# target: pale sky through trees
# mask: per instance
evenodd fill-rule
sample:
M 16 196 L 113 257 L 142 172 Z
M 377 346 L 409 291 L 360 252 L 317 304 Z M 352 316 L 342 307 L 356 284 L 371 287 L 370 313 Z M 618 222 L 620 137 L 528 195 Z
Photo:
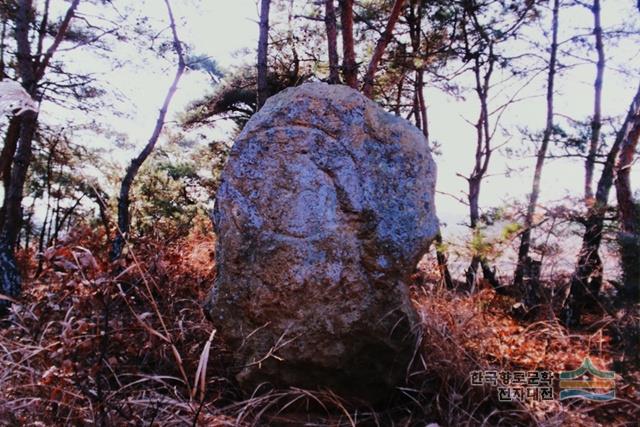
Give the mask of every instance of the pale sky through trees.
M 174 5 L 181 38 L 193 47 L 194 53 L 209 55 L 224 69 L 255 60 L 258 30 L 258 6 L 254 0 L 183 0 Z M 484 208 L 501 205 L 506 201 L 515 199 L 525 203 L 526 193 L 530 190 L 535 151 L 530 141 L 524 141 L 518 129 L 526 126 L 531 132 L 541 132 L 545 121 L 544 98 L 545 72 L 541 73 L 519 96 L 526 99 L 510 107 L 503 116 L 501 127 L 509 131 L 509 136 L 497 131 L 495 145 L 506 144 L 492 159 L 488 177 L 483 186 L 479 204 Z M 431 139 L 440 145 L 441 155 L 435 157 L 439 168 L 437 190 L 464 199 L 467 184 L 458 174 L 467 175 L 472 167 L 475 131 L 467 121 L 474 122 L 477 116 L 477 99 L 472 91 L 464 91 L 458 99 L 430 86 L 427 80 L 425 95 L 428 108 Z M 160 104 L 172 75 L 172 64 L 146 57 L 133 44 L 118 48 L 116 54 L 127 56 L 131 64 L 111 73 L 107 64 L 83 62 L 81 68 L 103 67 L 104 79 L 127 98 L 123 105 L 132 116 L 110 118 L 111 127 L 128 135 L 131 143 L 142 146 L 151 131 Z M 603 117 L 619 116 L 625 113 L 639 78 L 640 61 L 636 36 L 631 36 L 615 42 L 605 39 L 607 58 L 603 96 Z M 568 57 L 562 50 L 559 55 L 560 64 L 583 62 L 570 69 L 560 69 L 557 81 L 556 113 L 582 120 L 588 119 L 593 108 L 594 63 Z M 582 196 L 584 163 L 576 159 L 547 160 L 543 173 L 541 203 Z M 168 118 L 172 118 L 192 101 L 199 98 L 210 90 L 211 81 L 200 73 L 190 72 L 181 82 Z M 605 31 L 624 22 L 638 23 L 640 16 L 634 2 L 625 0 L 604 0 L 602 7 L 602 23 Z M 569 13 L 563 8 L 560 15 L 560 42 L 577 33 L 591 37 L 592 15 L 587 8 L 573 7 Z M 441 221 L 448 224 L 445 235 L 467 230 L 455 224 L 466 220 L 468 208 L 448 195 L 437 194 L 437 209 Z M 139 13 L 161 23 L 165 18 L 161 0 L 143 0 L 134 6 Z M 522 83 L 515 80 L 500 96 L 497 87 L 490 102 L 497 107 Z M 546 32 L 549 26 L 548 10 L 546 16 L 537 24 L 526 30 L 527 34 L 540 38 L 540 24 Z M 125 164 L 131 156 L 130 151 L 121 151 L 114 160 Z M 632 182 L 637 191 L 640 181 L 638 167 L 634 166 Z M 217 132 L 227 132 L 231 127 L 221 124 Z M 548 53 L 541 49 L 538 53 L 546 61 Z M 526 148 L 529 143 L 526 157 L 516 153 Z M 517 152 L 509 155 L 504 150 L 508 148 Z M 509 176 L 505 176 L 506 169 L 513 169 Z M 591 58 L 595 62 L 595 53 L 590 50 Z M 605 124 L 605 134 L 612 130 Z M 466 84 L 463 77 L 457 84 Z M 46 105 L 42 114 L 48 114 Z M 502 77 L 497 73 L 496 82 Z

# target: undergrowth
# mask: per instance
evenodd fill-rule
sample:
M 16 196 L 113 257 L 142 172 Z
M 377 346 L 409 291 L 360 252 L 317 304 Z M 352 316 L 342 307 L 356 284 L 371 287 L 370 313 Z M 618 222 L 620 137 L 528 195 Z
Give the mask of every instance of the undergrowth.
M 214 240 L 210 232 L 193 231 L 188 237 L 139 239 L 119 264 L 108 264 L 104 237 L 89 229 L 77 230 L 57 246 L 46 251 L 40 272 L 32 254 L 22 254 L 21 263 L 30 272 L 21 297 L 0 332 L 0 419 L 3 425 L 210 425 L 214 426 L 285 425 L 389 425 L 406 426 L 519 425 L 566 426 L 621 425 L 632 424 L 640 415 L 638 365 L 629 365 L 616 376 L 616 400 L 597 403 L 584 401 L 500 402 L 495 388 L 470 385 L 470 372 L 480 370 L 548 370 L 556 372 L 577 368 L 587 355 L 600 369 L 612 369 L 624 355 L 611 331 L 624 329 L 616 326 L 632 317 L 638 325 L 638 313 L 626 313 L 626 317 L 600 316 L 579 332 L 563 329 L 549 310 L 543 319 L 521 322 L 508 313 L 514 301 L 486 289 L 470 296 L 445 290 L 434 283 L 413 287 L 414 302 L 422 321 L 423 338 L 407 385 L 386 405 L 373 408 L 337 396 L 329 390 L 256 390 L 253 396 L 243 396 L 237 389 L 227 368 L 228 353 L 199 305 L 213 283 L 215 272 L 213 257 Z

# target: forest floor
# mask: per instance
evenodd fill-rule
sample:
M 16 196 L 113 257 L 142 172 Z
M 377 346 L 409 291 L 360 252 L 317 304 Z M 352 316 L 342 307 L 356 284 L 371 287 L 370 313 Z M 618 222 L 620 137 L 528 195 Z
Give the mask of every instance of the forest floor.
M 426 272 L 427 284 L 413 287 L 414 302 L 424 324 L 424 339 L 408 384 L 386 406 L 374 408 L 343 399 L 328 391 L 310 391 L 297 389 L 264 391 L 247 399 L 236 388 L 225 367 L 228 355 L 199 305 L 212 285 L 215 274 L 212 234 L 204 228 L 176 239 L 149 237 L 139 240 L 118 267 L 107 263 L 105 238 L 90 229 L 78 230 L 45 254 L 40 270 L 32 254 L 21 253 L 21 263 L 30 273 L 21 298 L 0 333 L 0 424 L 5 425 L 295 425 L 337 425 L 426 426 L 498 425 L 591 426 L 636 425 L 640 415 L 640 368 L 623 344 L 638 318 L 637 313 L 590 315 L 581 330 L 568 331 L 558 323 L 551 310 L 541 310 L 537 319 L 519 320 L 510 313 L 515 300 L 497 295 L 489 288 L 470 295 L 444 290 L 435 283 L 433 272 Z M 578 368 L 587 355 L 598 369 L 615 371 L 615 399 L 597 402 L 580 399 L 558 400 L 559 388 L 557 378 L 552 381 L 553 400 L 530 398 L 512 402 L 499 400 L 497 385 L 472 385 L 472 371 L 510 372 L 514 382 L 518 372 L 541 371 L 559 372 Z

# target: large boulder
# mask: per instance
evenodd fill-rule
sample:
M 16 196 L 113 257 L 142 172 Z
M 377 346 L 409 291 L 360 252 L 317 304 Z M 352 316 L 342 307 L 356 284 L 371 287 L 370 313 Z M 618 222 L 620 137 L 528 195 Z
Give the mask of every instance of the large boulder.
M 355 90 L 345 86 L 311 83 L 286 90 L 269 99 L 247 124 L 232 149 L 222 175 L 213 217 L 217 240 L 217 278 L 205 307 L 233 354 L 237 381 L 248 391 L 264 382 L 281 387 L 330 388 L 345 395 L 379 401 L 404 380 L 420 334 L 418 320 L 411 303 L 407 286 L 408 278 L 436 235 L 438 225 L 434 204 L 435 166 L 422 132 L 406 121 L 388 113 Z

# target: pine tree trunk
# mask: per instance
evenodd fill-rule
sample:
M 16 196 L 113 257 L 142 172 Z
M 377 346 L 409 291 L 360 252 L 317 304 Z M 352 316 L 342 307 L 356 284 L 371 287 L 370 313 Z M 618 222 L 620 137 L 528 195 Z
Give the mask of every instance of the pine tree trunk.
M 599 293 L 602 282 L 602 264 L 598 253 L 604 228 L 604 219 L 610 191 L 613 183 L 616 159 L 624 142 L 633 134 L 640 114 L 640 86 L 635 95 L 623 124 L 619 130 L 608 154 L 599 180 L 594 203 L 589 209 L 585 223 L 585 230 L 576 268 L 572 276 L 569 291 L 561 315 L 563 322 L 568 325 L 579 325 L 581 315 L 585 308 L 598 303 Z
M 448 256 L 446 251 L 443 247 L 443 242 L 442 235 L 440 231 L 438 231 L 435 241 L 436 243 L 436 255 L 437 263 L 441 278 L 444 284 L 447 289 L 453 289 L 454 285 L 453 280 L 448 267 Z
M 358 89 L 357 74 L 357 67 L 355 53 L 353 29 L 353 0 L 339 0 L 341 12 L 340 16 L 342 29 L 343 51 L 343 65 L 342 67 L 344 80 L 347 85 L 355 89 Z
M 623 293 L 622 298 L 629 301 L 638 301 L 640 297 L 640 210 L 633 198 L 630 180 L 630 172 L 640 137 L 640 106 L 631 107 L 636 110 L 633 126 L 622 143 L 618 160 L 615 167 L 616 177 L 615 183 L 619 214 L 620 228 L 619 242 L 621 249 L 621 263 L 623 271 Z
M 268 71 L 267 59 L 268 45 L 269 21 L 269 16 L 270 0 L 261 0 L 260 19 L 259 27 L 260 27 L 258 47 L 257 82 L 257 101 L 258 109 L 263 106 L 269 94 L 268 87 L 267 73 Z
M 31 111 L 27 111 L 22 114 L 18 146 L 13 161 L 13 165 L 11 172 L 10 184 L 4 198 L 5 215 L 2 230 L 2 239 L 9 247 L 14 248 L 21 224 L 22 214 L 21 204 L 22 202 L 24 185 L 31 160 L 32 154 L 32 143 L 37 125 L 37 114 Z
M 128 236 L 130 229 L 130 215 L 129 211 L 131 186 L 139 170 L 145 161 L 152 152 L 159 138 L 165 122 L 166 114 L 177 87 L 186 67 L 181 42 L 178 37 L 174 19 L 169 0 L 165 0 L 170 22 L 170 27 L 172 31 L 174 49 L 178 57 L 178 65 L 172 82 L 166 94 L 151 136 L 143 149 L 137 157 L 132 160 L 121 183 L 117 209 L 118 216 L 116 236 L 112 244 L 110 255 L 111 260 L 117 260 L 122 254 L 125 241 Z
M 371 59 L 364 77 L 364 82 L 362 91 L 365 96 L 372 99 L 373 93 L 374 81 L 377 70 L 385 50 L 392 37 L 393 30 L 399 18 L 405 0 L 395 0 L 391 13 L 384 30 L 376 45 Z
M 592 186 L 596 157 L 599 145 L 601 126 L 602 126 L 601 111 L 601 105 L 603 81 L 605 66 L 605 56 L 602 35 L 602 31 L 600 15 L 601 8 L 600 5 L 600 0 L 593 0 L 592 12 L 594 19 L 594 26 L 593 33 L 595 38 L 596 50 L 598 59 L 596 65 L 596 78 L 594 84 L 594 112 L 591 124 L 591 134 L 588 154 L 585 164 L 585 198 L 589 204 L 593 196 L 593 191 Z
M 480 112 L 475 126 L 476 132 L 476 144 L 474 168 L 471 174 L 467 179 L 469 191 L 468 196 L 470 219 L 470 227 L 473 233 L 478 229 L 480 217 L 479 200 L 482 182 L 487 172 L 493 150 L 491 146 L 492 136 L 490 129 L 489 97 L 490 87 L 490 82 L 496 59 L 493 52 L 493 45 L 490 41 L 488 45 L 488 61 L 484 72 L 478 54 L 475 58 L 473 69 L 475 81 L 475 89 L 480 105 Z M 497 290 L 501 288 L 494 271 L 482 254 L 474 254 L 465 275 L 467 287 L 472 291 L 476 288 L 478 267 L 482 267 L 484 278 Z
M 424 91 L 424 70 L 421 69 L 416 71 L 416 78 L 417 98 L 418 108 L 420 116 L 420 120 L 422 124 L 422 132 L 429 144 L 429 124 L 427 114 L 427 109 L 423 91 Z
M 329 84 L 340 84 L 339 69 L 339 61 L 337 49 L 337 35 L 336 16 L 334 4 L 334 0 L 325 0 L 325 22 L 328 46 L 329 68 Z
M 558 28 L 559 0 L 554 0 L 553 6 L 552 29 L 552 41 L 550 54 L 549 67 L 547 82 L 546 105 L 546 123 L 541 143 L 537 154 L 532 187 L 529 199 L 524 225 L 524 230 L 522 234 L 518 254 L 518 261 L 514 277 L 514 286 L 523 286 L 524 274 L 525 270 L 530 270 L 531 262 L 529 255 L 533 222 L 536 207 L 540 192 L 540 185 L 542 173 L 548 147 L 553 130 L 553 113 L 554 88 L 556 69 L 556 60 L 558 45 Z M 528 307 L 534 305 L 538 302 L 536 296 L 538 294 L 537 289 L 527 289 L 525 294 L 529 295 Z M 535 286 L 536 280 L 531 281 L 530 286 Z
M 20 134 L 20 116 L 15 116 L 10 119 L 4 140 L 4 145 L 0 157 L 0 173 L 2 177 L 4 194 L 7 194 L 10 186 L 11 178 L 11 170 L 12 164 Z M 4 223 L 5 211 L 5 206 L 3 202 L 2 208 L 0 208 L 0 229 Z
M 0 233 L 0 293 L 11 298 L 17 297 L 21 290 L 21 279 L 14 254 L 18 234 L 21 226 L 22 214 L 21 205 L 22 201 L 24 184 L 31 159 L 31 146 L 37 124 L 37 113 L 28 110 L 22 115 L 18 145 L 14 159 L 9 187 L 4 198 L 4 219 Z M 0 315 L 4 314 L 10 305 L 10 301 L 0 300 Z
M 470 216 L 470 227 L 473 233 L 477 229 L 479 218 L 479 202 L 480 186 L 481 180 L 476 177 L 472 177 L 468 179 L 469 192 L 468 197 Z M 465 273 L 466 284 L 468 289 L 473 292 L 475 290 L 477 283 L 477 274 L 481 259 L 479 254 L 473 254 L 472 259 Z

